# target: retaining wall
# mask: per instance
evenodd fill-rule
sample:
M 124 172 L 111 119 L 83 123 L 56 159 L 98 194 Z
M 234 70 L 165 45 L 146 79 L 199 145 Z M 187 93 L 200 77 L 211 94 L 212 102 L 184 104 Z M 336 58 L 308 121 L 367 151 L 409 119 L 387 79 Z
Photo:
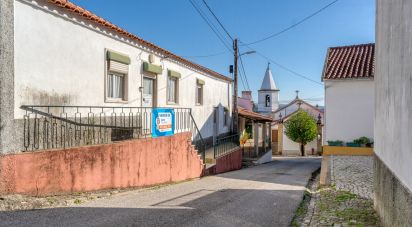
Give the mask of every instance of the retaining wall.
M 164 183 L 182 181 L 188 179 L 201 177 L 203 169 L 203 163 L 190 142 L 191 133 L 181 133 L 169 137 L 151 138 L 124 141 L 111 144 L 78 147 L 59 150 L 53 150 L 5 155 L 0 157 L 0 194 L 20 194 L 39 195 L 89 191 L 113 188 L 142 187 Z
M 242 165 L 243 152 L 241 148 L 239 146 L 239 148 L 224 156 L 220 157 L 216 159 L 215 170 L 214 174 L 215 173 L 217 174 L 235 170 L 237 170 L 241 169 Z

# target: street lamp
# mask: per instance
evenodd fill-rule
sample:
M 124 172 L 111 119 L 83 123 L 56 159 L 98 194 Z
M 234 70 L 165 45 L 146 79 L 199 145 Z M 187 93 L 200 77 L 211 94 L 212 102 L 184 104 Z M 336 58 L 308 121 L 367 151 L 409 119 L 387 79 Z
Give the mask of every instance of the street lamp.
M 253 54 L 257 52 L 253 50 L 252 51 L 248 51 L 243 53 L 238 56 L 239 57 L 243 55 Z

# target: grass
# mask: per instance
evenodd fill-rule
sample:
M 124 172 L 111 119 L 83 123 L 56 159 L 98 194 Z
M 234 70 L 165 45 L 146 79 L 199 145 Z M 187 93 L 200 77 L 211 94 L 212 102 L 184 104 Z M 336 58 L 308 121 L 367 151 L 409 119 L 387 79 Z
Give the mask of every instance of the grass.
M 83 201 L 79 199 L 75 199 L 74 202 L 74 204 L 81 204 Z
M 298 219 L 303 218 L 307 212 L 308 210 L 308 205 L 310 201 L 312 195 L 311 194 L 308 190 L 305 190 L 304 193 L 303 199 L 299 205 L 297 209 L 290 225 L 293 227 L 297 227 L 300 226 Z
M 357 198 L 356 194 L 350 193 L 352 192 L 343 191 L 339 191 L 335 198 L 336 201 L 339 202 L 345 202 L 345 201 Z

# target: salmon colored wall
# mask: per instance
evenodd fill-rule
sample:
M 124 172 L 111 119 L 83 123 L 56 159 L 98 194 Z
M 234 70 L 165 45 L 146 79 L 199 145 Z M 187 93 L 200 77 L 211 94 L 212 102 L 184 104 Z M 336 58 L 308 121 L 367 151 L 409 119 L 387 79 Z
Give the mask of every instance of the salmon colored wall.
M 70 148 L 63 150 L 52 150 L 8 155 L 0 157 L 0 194 L 10 194 L 17 193 L 21 194 L 40 195 L 70 192 L 78 192 L 114 188 L 141 187 L 201 177 L 203 169 L 203 163 L 190 142 L 190 133 L 181 133 L 173 136 L 123 141 L 118 143 Z
M 242 162 L 243 154 L 242 150 L 239 146 L 239 149 L 219 158 L 216 160 L 215 171 L 216 174 L 227 172 L 229 171 L 241 169 L 242 165 Z

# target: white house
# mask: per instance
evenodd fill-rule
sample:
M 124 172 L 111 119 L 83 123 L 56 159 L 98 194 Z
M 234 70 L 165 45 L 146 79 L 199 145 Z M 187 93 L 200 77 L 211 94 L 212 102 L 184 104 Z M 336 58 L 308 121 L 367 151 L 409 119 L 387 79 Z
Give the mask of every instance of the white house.
M 232 97 L 232 79 L 176 55 L 131 33 L 88 11 L 66 0 L 15 0 L 10 9 L 4 8 L 2 13 L 8 9 L 10 18 L 2 17 L 4 24 L 1 28 L 3 46 L 6 46 L 7 55 L 2 55 L 1 68 L 2 87 L 1 104 L 2 131 L 0 153 L 10 153 L 22 150 L 20 142 L 23 132 L 22 120 L 27 112 L 21 109 L 22 105 L 113 107 L 157 107 L 190 108 L 195 121 L 203 137 L 211 143 L 214 137 L 230 132 L 230 121 Z M 103 111 L 95 113 L 91 110 L 82 112 L 83 116 L 93 113 L 95 117 Z M 127 116 L 129 112 L 118 112 L 116 116 Z
M 375 44 L 363 44 L 361 45 L 334 47 L 328 49 L 322 78 L 325 88 L 325 126 L 324 131 L 325 137 L 324 142 L 331 141 L 340 140 L 344 142 L 351 142 L 355 139 L 364 136 L 373 139 L 374 94 L 374 62 Z

